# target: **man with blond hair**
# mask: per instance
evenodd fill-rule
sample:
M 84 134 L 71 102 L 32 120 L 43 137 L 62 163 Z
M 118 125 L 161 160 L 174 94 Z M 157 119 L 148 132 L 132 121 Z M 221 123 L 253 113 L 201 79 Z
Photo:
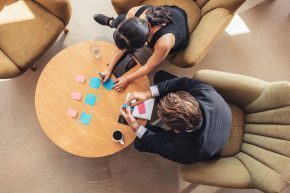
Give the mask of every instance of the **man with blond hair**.
M 155 85 L 145 92 L 133 92 L 127 100 L 128 105 L 137 105 L 150 98 L 155 96 L 159 100 L 157 109 L 158 116 L 172 129 L 166 131 L 159 127 L 151 125 L 141 126 L 132 115 L 129 107 L 126 109 L 121 109 L 122 114 L 137 136 L 134 143 L 136 149 L 140 151 L 158 154 L 170 160 L 185 164 L 191 164 L 200 161 L 212 159 L 218 156 L 227 142 L 230 132 L 232 120 L 230 108 L 224 100 L 216 91 L 213 87 L 205 83 L 184 77 L 178 78 L 164 71 L 160 71 L 155 74 L 154 81 Z M 136 102 L 131 104 L 132 100 Z

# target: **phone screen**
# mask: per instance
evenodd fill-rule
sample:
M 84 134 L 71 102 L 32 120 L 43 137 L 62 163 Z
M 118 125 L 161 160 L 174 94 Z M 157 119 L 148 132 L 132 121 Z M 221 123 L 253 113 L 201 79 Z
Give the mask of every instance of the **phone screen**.
M 128 125 L 127 121 L 125 119 L 122 115 L 119 115 L 118 122 L 119 123 L 123 124 Z

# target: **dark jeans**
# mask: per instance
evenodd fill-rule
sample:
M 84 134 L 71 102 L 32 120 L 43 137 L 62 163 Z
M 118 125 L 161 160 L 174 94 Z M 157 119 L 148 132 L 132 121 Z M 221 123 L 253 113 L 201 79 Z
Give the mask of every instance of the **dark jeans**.
M 121 14 L 117 16 L 116 19 L 113 20 L 111 24 L 113 28 L 117 29 L 120 23 L 126 19 L 126 14 Z
M 161 71 L 156 72 L 154 76 L 154 85 L 158 84 L 159 83 L 164 82 L 164 81 L 172 79 L 177 78 L 176 76 L 165 71 L 159 70 Z
M 167 142 L 174 142 L 176 134 L 174 131 L 175 130 L 171 130 L 167 131 L 157 126 L 146 124 L 146 126 L 145 127 L 151 131 L 151 132 L 156 133 L 156 137 L 160 138 L 160 140 Z M 154 79 L 154 85 L 155 85 L 164 81 L 176 78 L 177 77 L 165 71 L 159 71 L 155 74 Z M 138 150 L 142 152 L 146 152 L 153 153 L 142 141 L 142 140 L 137 137 L 136 136 L 134 143 L 134 147 Z

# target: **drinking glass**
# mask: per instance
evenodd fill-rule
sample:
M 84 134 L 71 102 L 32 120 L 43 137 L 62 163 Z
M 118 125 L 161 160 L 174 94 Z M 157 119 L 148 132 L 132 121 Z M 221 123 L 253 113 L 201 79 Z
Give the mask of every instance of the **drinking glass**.
M 90 48 L 90 51 L 93 56 L 98 60 L 100 59 L 102 54 L 101 53 L 100 45 L 99 47 L 97 44 L 93 44 Z

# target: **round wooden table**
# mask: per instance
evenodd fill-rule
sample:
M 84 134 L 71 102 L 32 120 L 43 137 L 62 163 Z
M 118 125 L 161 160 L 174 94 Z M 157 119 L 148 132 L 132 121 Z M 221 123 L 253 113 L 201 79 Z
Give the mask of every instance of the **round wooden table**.
M 65 49 L 52 58 L 43 71 L 37 84 L 35 99 L 36 113 L 41 126 L 49 138 L 58 146 L 62 149 L 75 155 L 87 157 L 100 157 L 110 155 L 119 151 L 125 148 L 132 143 L 135 138 L 134 132 L 126 125 L 118 123 L 118 118 L 120 114 L 119 109 L 125 101 L 127 93 L 134 91 L 144 91 L 149 88 L 149 80 L 146 76 L 132 82 L 122 94 L 114 90 L 109 91 L 104 88 L 102 83 L 100 89 L 90 88 L 89 83 L 91 77 L 99 77 L 98 72 L 102 72 L 106 67 L 112 57 L 115 47 L 113 44 L 99 41 L 97 42 L 85 42 L 74 45 Z M 112 140 L 112 132 L 117 129 L 123 131 L 125 145 L 121 145 Z M 102 55 L 100 59 L 96 59 L 90 52 L 90 46 L 96 44 L 100 47 Z M 85 96 L 90 93 L 97 96 L 97 100 L 95 106 L 85 104 Z M 80 116 L 82 112 L 91 114 L 92 118 L 89 125 L 85 125 L 80 122 Z M 78 111 L 76 119 L 72 118 L 67 115 L 67 111 L 70 107 Z M 75 91 L 82 93 L 82 97 L 81 101 L 73 100 L 70 95 Z M 78 73 L 87 77 L 85 84 L 76 81 L 75 78 Z M 139 64 L 126 73 L 132 73 L 142 66 Z M 144 125 L 147 121 L 139 119 L 139 122 Z

